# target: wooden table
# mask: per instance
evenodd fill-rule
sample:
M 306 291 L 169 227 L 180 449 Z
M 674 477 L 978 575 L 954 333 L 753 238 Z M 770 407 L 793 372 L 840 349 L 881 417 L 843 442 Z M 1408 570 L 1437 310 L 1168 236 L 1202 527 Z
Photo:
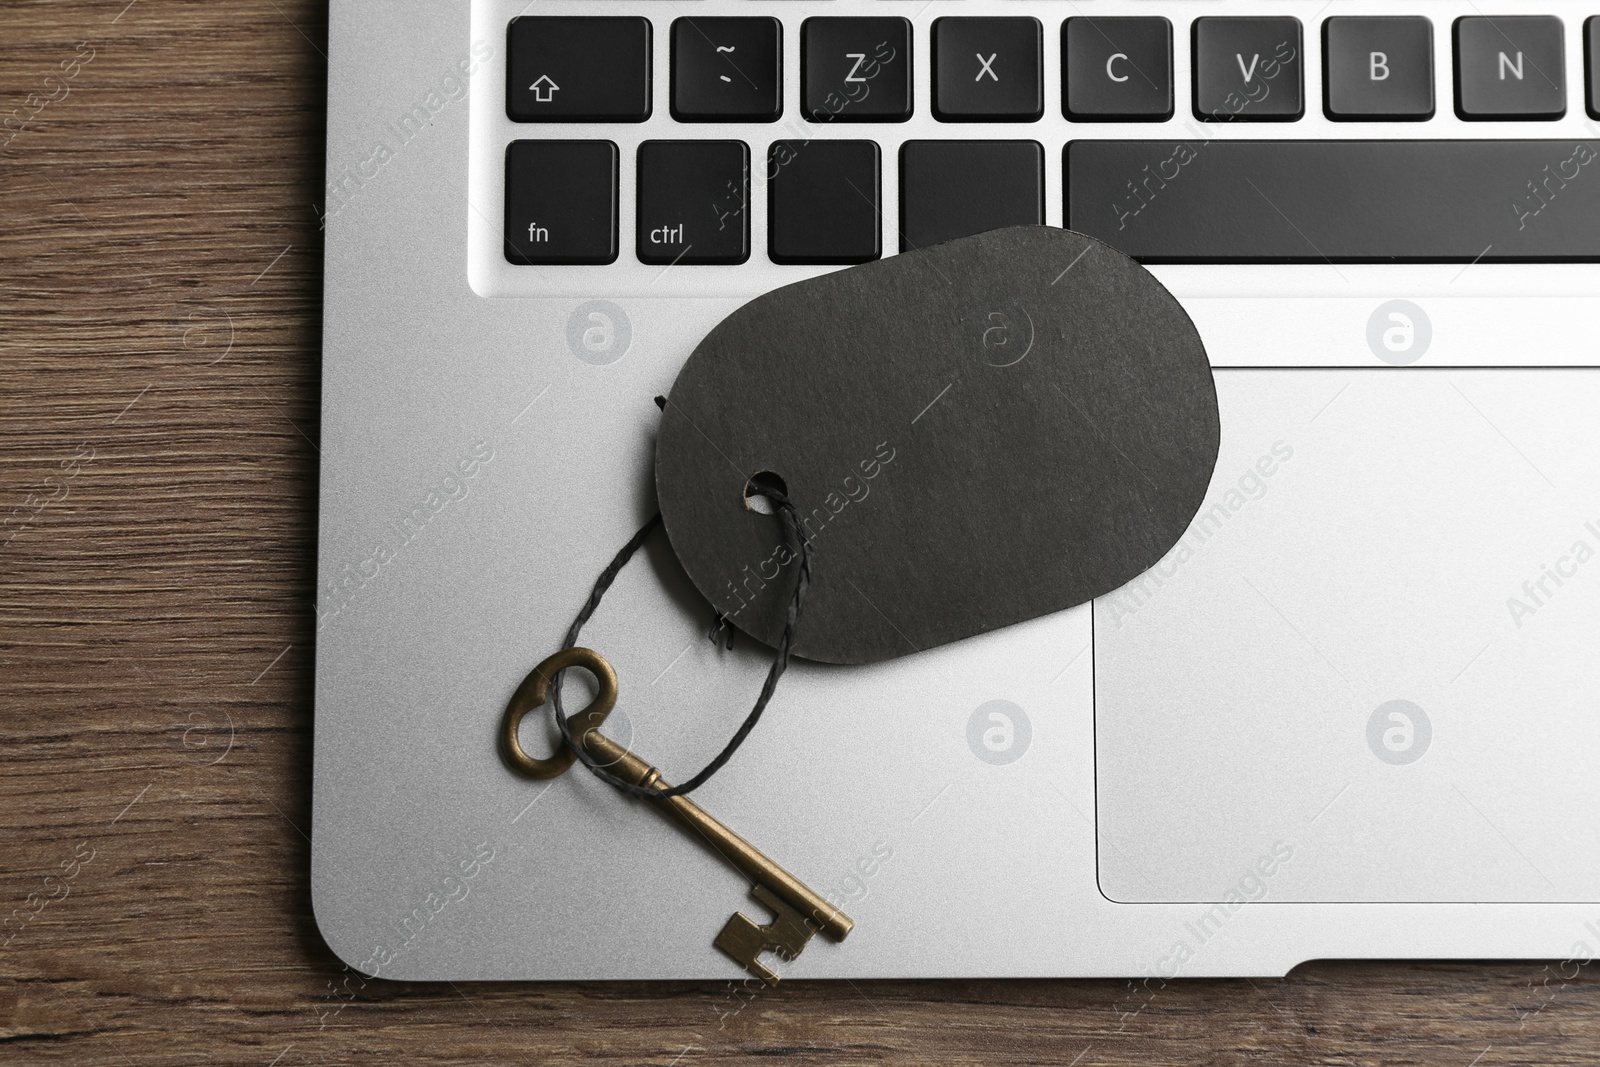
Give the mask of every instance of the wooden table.
M 1600 1060 L 1600 986 L 1590 968 L 1542 962 L 1312 964 L 1283 981 L 1182 981 L 1145 988 L 1121 981 L 793 982 L 751 998 L 737 983 L 452 985 L 364 982 L 346 972 L 317 935 L 307 885 L 318 402 L 325 12 L 312 0 L 7 0 L 0 4 L 0 495 L 0 911 L 0 1064 L 581 1063 L 597 1058 L 683 1067 L 759 1057 L 765 1062 L 984 1064 L 1577 1064 Z

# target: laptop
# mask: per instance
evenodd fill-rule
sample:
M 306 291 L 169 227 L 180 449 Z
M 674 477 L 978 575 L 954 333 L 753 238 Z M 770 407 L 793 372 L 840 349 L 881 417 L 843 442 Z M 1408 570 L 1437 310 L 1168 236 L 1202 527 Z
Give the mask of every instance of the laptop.
M 393 979 L 750 979 L 712 941 L 735 912 L 768 921 L 748 879 L 667 819 L 580 769 L 544 782 L 516 776 L 494 744 L 505 704 L 533 666 L 555 651 L 601 568 L 654 511 L 656 405 L 701 337 L 727 314 L 772 288 L 1003 225 L 1069 226 L 1134 255 L 1182 302 L 1199 329 L 1215 371 L 1223 437 L 1211 487 L 1191 527 L 1161 564 L 1094 603 L 867 667 L 793 663 L 762 723 L 695 800 L 854 920 L 850 936 L 768 964 L 783 978 L 1276 975 L 1321 958 L 1593 958 L 1600 946 L 1600 432 L 1600 6 L 1573 2 L 1202 0 L 692 0 L 585 0 L 333 3 L 331 10 L 312 888 L 321 933 L 351 968 Z M 620 576 L 582 638 L 615 666 L 621 695 L 604 731 L 680 782 L 706 763 L 750 709 L 772 652 L 752 639 L 708 640 L 711 614 L 658 534 Z M 548 755 L 553 737 L 543 709 L 522 730 L 529 750 Z M 573 672 L 567 707 L 581 708 L 586 684 Z

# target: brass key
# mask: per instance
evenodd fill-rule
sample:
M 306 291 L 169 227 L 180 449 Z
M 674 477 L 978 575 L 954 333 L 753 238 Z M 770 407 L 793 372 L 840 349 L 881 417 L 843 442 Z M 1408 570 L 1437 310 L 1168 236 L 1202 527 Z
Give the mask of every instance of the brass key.
M 772 922 L 762 926 L 736 911 L 714 940 L 713 945 L 770 986 L 778 983 L 778 976 L 758 959 L 767 950 L 788 962 L 798 956 L 817 930 L 841 942 L 853 927 L 853 921 L 685 796 L 674 796 L 653 801 L 653 805 L 696 833 L 731 864 L 753 881 L 752 895 L 776 915 Z M 549 759 L 534 759 L 521 748 L 517 735 L 523 716 L 545 702 L 550 680 L 567 667 L 580 666 L 592 673 L 600 686 L 596 699 L 568 722 L 588 753 L 619 779 L 644 788 L 670 788 L 654 767 L 597 731 L 614 706 L 617 694 L 616 674 L 608 662 L 593 650 L 574 647 L 550 656 L 529 674 L 513 696 L 502 721 L 499 746 L 506 761 L 515 771 L 534 779 L 550 779 L 568 770 L 576 754 L 564 745 Z

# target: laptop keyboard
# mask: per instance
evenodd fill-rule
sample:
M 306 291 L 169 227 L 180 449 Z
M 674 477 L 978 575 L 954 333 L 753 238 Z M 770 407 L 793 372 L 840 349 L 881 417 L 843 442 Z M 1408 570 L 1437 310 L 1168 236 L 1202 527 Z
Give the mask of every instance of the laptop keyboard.
M 1573 26 L 1552 15 L 1463 16 L 1442 27 L 1426 16 L 1198 16 L 1181 30 L 1165 15 L 1036 17 L 942 15 L 929 23 L 927 99 L 918 99 L 913 60 L 918 46 L 912 21 L 899 15 L 694 17 L 670 8 L 662 17 L 520 15 L 507 24 L 506 115 L 528 132 L 506 146 L 504 255 L 514 265 L 610 264 L 627 255 L 649 265 L 739 266 L 758 254 L 777 264 L 849 264 L 884 255 L 880 216 L 897 212 L 900 251 L 1004 225 L 1053 221 L 1087 232 L 1152 263 L 1597 262 L 1600 256 L 1600 142 L 1539 137 L 1539 127 L 1578 107 L 1600 117 L 1599 16 Z M 1299 140 L 1222 138 L 1215 126 L 1256 124 L 1265 131 L 1302 121 L 1310 108 L 1339 123 L 1406 124 L 1404 137 Z M 623 153 L 613 139 L 562 137 L 563 124 L 644 124 L 665 104 L 673 127 Z M 1465 121 L 1526 124 L 1517 137 L 1440 140 L 1426 126 L 1443 110 Z M 784 132 L 827 126 L 827 137 L 775 137 L 762 143 L 718 136 L 718 124 L 777 123 L 792 113 Z M 950 137 L 905 140 L 886 158 L 877 131 L 911 119 L 923 108 Z M 1183 139 L 1098 139 L 1096 123 L 1167 123 L 1183 116 Z M 1066 144 L 1047 144 L 1027 135 L 1052 107 L 1077 130 Z M 749 210 L 755 181 L 766 185 L 765 247 L 753 248 Z M 798 37 L 798 99 L 784 99 L 785 38 Z M 1056 159 L 1062 188 L 1063 217 L 1047 221 L 1045 187 Z M 634 172 L 637 210 L 627 233 L 618 195 L 625 169 Z M 1007 123 L 1018 137 L 968 139 L 962 126 Z M 1567 34 L 1582 35 L 1586 69 L 1568 71 Z M 1435 100 L 1436 62 L 1449 65 L 1453 98 Z M 1046 63 L 1060 63 L 1060 100 L 1045 99 Z M 884 168 L 898 171 L 899 204 L 883 203 Z M 1306 50 L 1319 51 L 1323 85 L 1307 84 Z M 653 69 L 655 35 L 670 39 L 667 70 Z M 1174 79 L 1179 48 L 1190 50 L 1190 85 Z M 1559 224 L 1537 224 L 1563 198 L 1570 202 Z
M 1421 308 L 1432 324 L 1428 362 L 1461 365 L 1597 365 L 1600 352 L 1591 342 L 1600 275 L 1600 0 L 1510 0 L 1494 7 L 1454 0 L 629 0 L 473 0 L 465 210 L 466 280 L 476 296 L 517 300 L 748 299 L 788 283 L 998 226 L 1037 222 L 1086 232 L 1144 261 L 1195 317 L 1217 366 L 1357 366 L 1389 356 L 1371 348 L 1371 317 L 1396 300 Z M 694 304 L 665 304 L 674 322 Z

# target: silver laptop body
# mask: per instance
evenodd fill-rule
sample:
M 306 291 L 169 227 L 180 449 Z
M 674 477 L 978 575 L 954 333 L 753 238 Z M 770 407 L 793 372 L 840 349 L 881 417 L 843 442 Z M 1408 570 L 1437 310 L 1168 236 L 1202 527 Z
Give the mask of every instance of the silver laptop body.
M 1563 117 L 1472 122 L 1455 113 L 1452 25 L 1475 5 L 1431 0 L 1308 2 L 889 0 L 585 0 L 335 3 L 331 11 L 312 888 L 320 930 L 349 966 L 399 980 L 744 978 L 710 941 L 736 909 L 766 921 L 744 878 L 665 819 L 578 769 L 546 783 L 515 777 L 496 756 L 495 730 L 509 696 L 533 665 L 554 651 L 602 566 L 653 511 L 654 406 L 701 335 L 751 296 L 839 267 L 775 263 L 769 254 L 766 158 L 778 139 L 870 139 L 881 147 L 882 252 L 899 248 L 900 145 L 914 139 L 1032 140 L 1044 146 L 1043 221 L 1064 223 L 1063 146 L 1074 140 L 1594 139 L 1583 4 L 1504 4 L 1505 13 L 1556 16 L 1565 30 Z M 1276 975 L 1318 957 L 1592 957 L 1600 947 L 1600 263 L 1475 262 L 1152 265 L 1196 320 L 1215 367 L 1224 435 L 1212 491 L 1185 540 L 1143 579 L 1092 604 L 873 667 L 792 666 L 749 743 L 695 798 L 856 920 L 844 943 L 815 939 L 784 977 Z M 744 638 L 729 652 L 706 639 L 709 614 L 658 537 L 621 576 L 583 638 L 616 665 L 622 697 L 607 730 L 679 781 L 704 764 L 749 710 L 771 652 Z M 641 17 L 649 21 L 654 108 L 644 122 L 520 123 L 507 116 L 508 24 L 519 16 Z M 743 141 L 751 152 L 749 261 L 733 265 L 648 265 L 635 255 L 635 154 L 642 141 L 708 137 Z M 559 137 L 618 145 L 619 254 L 612 264 L 523 265 L 504 255 L 505 157 L 512 141 Z M 1303 25 L 1305 115 L 1294 122 L 1200 124 L 1193 115 L 1193 22 L 1220 16 L 1296 16 Z M 1163 16 L 1173 24 L 1175 115 L 1163 121 L 1084 123 L 1062 115 L 1062 21 L 1081 16 Z M 674 19 L 758 14 L 782 22 L 784 114 L 775 122 L 682 123 L 669 104 Z M 911 22 L 914 110 L 906 122 L 810 123 L 801 116 L 801 27 L 806 18 L 890 16 Z M 1359 15 L 1426 16 L 1433 26 L 1435 116 L 1416 122 L 1336 122 L 1323 111 L 1324 20 Z M 1035 17 L 1042 26 L 1043 118 L 1030 122 L 943 123 L 930 108 L 934 20 L 978 16 Z M 1568 181 L 1600 184 L 1600 163 Z

